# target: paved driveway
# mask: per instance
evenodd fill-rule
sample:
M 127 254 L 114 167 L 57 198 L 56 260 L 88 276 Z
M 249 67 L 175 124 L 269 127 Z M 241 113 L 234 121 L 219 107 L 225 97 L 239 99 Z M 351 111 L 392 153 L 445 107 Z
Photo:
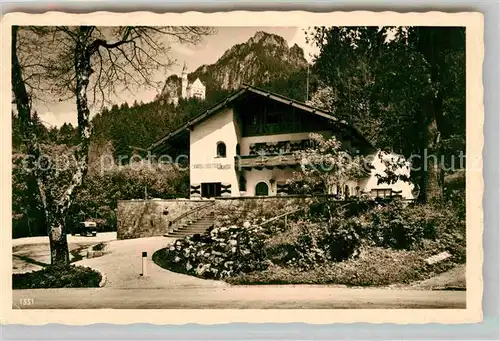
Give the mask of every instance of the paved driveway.
M 50 264 L 50 255 L 49 238 L 46 236 L 42 237 L 34 237 L 14 239 L 12 241 L 12 249 L 13 255 L 12 260 L 13 264 L 12 273 L 21 273 L 39 270 L 45 265 Z M 116 240 L 116 232 L 108 232 L 104 233 L 98 233 L 96 237 L 67 236 L 69 251 L 70 249 L 70 260 L 74 260 L 76 256 L 79 258 L 85 254 L 85 249 L 91 245 L 97 244 L 101 242 L 108 242 Z
M 106 275 L 106 288 L 135 288 L 140 289 L 144 288 L 207 287 L 225 287 L 229 286 L 226 282 L 219 281 L 205 280 L 186 275 L 175 273 L 164 269 L 156 265 L 152 260 L 152 253 L 171 244 L 176 239 L 163 237 L 151 237 L 145 238 L 122 240 L 118 240 L 108 243 L 105 250 L 109 253 L 101 257 L 89 259 L 84 259 L 74 264 L 91 267 L 102 272 Z M 142 252 L 147 252 L 147 277 L 142 276 Z
M 155 237 L 121 240 L 116 240 L 116 232 L 99 234 L 95 237 L 68 236 L 68 242 L 71 258 L 85 256 L 87 247 L 103 242 L 107 245 L 105 249 L 106 254 L 100 257 L 88 259 L 84 258 L 72 264 L 86 266 L 98 270 L 106 276 L 105 288 L 133 288 L 140 289 L 144 288 L 229 287 L 227 283 L 220 281 L 205 280 L 168 271 L 156 265 L 152 260 L 152 253 L 171 244 L 176 239 L 163 237 Z M 13 273 L 21 273 L 41 269 L 43 265 L 50 263 L 49 237 L 34 237 L 13 240 Z M 142 276 L 142 255 L 143 251 L 147 252 L 147 276 Z

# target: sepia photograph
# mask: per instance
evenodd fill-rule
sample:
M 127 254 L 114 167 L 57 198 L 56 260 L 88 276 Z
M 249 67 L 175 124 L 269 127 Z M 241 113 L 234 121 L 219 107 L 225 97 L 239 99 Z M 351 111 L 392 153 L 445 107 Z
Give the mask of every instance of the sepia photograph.
M 482 111 L 469 112 L 467 25 L 403 25 L 349 25 L 300 23 L 284 26 L 228 26 L 206 21 L 199 25 L 145 26 L 83 25 L 15 25 L 9 26 L 10 75 L 11 203 L 11 239 L 1 245 L 11 245 L 11 274 L 12 310 L 103 309 L 329 309 L 358 310 L 419 309 L 464 310 L 468 307 L 469 236 L 473 227 L 477 240 L 481 238 L 481 219 L 470 217 L 469 172 L 481 177 L 481 162 L 469 170 L 470 158 L 480 162 L 480 148 L 469 149 L 470 137 L 468 120 L 482 121 Z M 475 187 L 475 200 L 481 202 L 482 188 Z M 482 139 L 481 126 L 472 135 Z

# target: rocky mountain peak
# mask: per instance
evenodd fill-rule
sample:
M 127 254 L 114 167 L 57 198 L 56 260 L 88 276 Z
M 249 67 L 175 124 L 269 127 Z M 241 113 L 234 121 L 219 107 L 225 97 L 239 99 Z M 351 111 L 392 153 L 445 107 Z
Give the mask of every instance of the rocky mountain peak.
M 271 46 L 283 47 L 287 46 L 285 39 L 283 37 L 273 34 L 267 33 L 262 31 L 258 31 L 253 37 L 248 40 L 247 44 L 251 45 L 256 44 L 261 44 L 268 47 Z
M 258 31 L 249 39 L 243 43 L 234 45 L 223 54 L 216 63 L 209 65 L 203 65 L 187 76 L 190 82 L 198 78 L 203 82 L 208 91 L 219 89 L 232 90 L 239 88 L 242 83 L 246 83 L 258 86 L 267 82 L 278 79 L 285 78 L 290 74 L 295 72 L 303 68 L 308 64 L 304 56 L 304 51 L 296 44 L 290 47 L 285 39 L 278 35 L 262 31 Z

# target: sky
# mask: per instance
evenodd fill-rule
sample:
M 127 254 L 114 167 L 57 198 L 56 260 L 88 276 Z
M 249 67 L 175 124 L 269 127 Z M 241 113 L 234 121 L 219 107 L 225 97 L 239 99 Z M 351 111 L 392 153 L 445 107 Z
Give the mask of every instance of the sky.
M 169 53 L 169 58 L 175 60 L 175 62 L 170 71 L 171 74 L 179 74 L 185 62 L 190 73 L 203 64 L 213 64 L 223 55 L 226 50 L 237 44 L 244 43 L 258 31 L 276 34 L 282 36 L 288 43 L 292 47 L 295 43 L 303 49 L 306 59 L 310 61 L 312 56 L 318 52 L 314 47 L 307 44 L 305 40 L 305 27 L 218 27 L 215 34 L 204 38 L 203 42 L 195 46 L 175 43 L 171 43 L 171 49 Z M 35 106 L 43 123 L 47 126 L 55 126 L 60 127 L 64 122 L 71 123 L 74 127 L 77 123 L 76 106 L 74 100 L 64 102 L 39 104 Z M 115 103 L 120 104 L 124 102 L 131 104 L 135 101 L 144 103 L 152 101 L 158 92 L 158 89 L 140 89 L 132 94 L 128 92 L 122 94 L 118 97 L 111 100 Z M 95 114 L 98 108 L 91 108 L 92 114 Z

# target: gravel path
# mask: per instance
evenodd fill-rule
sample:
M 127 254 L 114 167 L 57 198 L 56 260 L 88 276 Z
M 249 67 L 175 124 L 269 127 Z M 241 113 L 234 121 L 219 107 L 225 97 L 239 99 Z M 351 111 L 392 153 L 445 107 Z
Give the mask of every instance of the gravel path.
M 219 281 L 205 280 L 186 275 L 176 273 L 163 269 L 155 264 L 151 259 L 154 252 L 167 246 L 176 240 L 172 238 L 156 237 L 121 240 L 116 240 L 116 232 L 110 233 L 101 233 L 94 237 L 67 236 L 69 248 L 74 253 L 81 250 L 84 255 L 87 247 L 103 242 L 106 246 L 104 255 L 96 258 L 84 259 L 75 262 L 72 264 L 86 266 L 98 270 L 106 276 L 105 288 L 139 288 L 218 287 L 229 287 L 227 283 Z M 43 265 L 50 263 L 49 237 L 33 237 L 13 240 L 13 273 L 23 273 L 41 269 Z M 142 251 L 147 252 L 147 276 L 142 276 Z

